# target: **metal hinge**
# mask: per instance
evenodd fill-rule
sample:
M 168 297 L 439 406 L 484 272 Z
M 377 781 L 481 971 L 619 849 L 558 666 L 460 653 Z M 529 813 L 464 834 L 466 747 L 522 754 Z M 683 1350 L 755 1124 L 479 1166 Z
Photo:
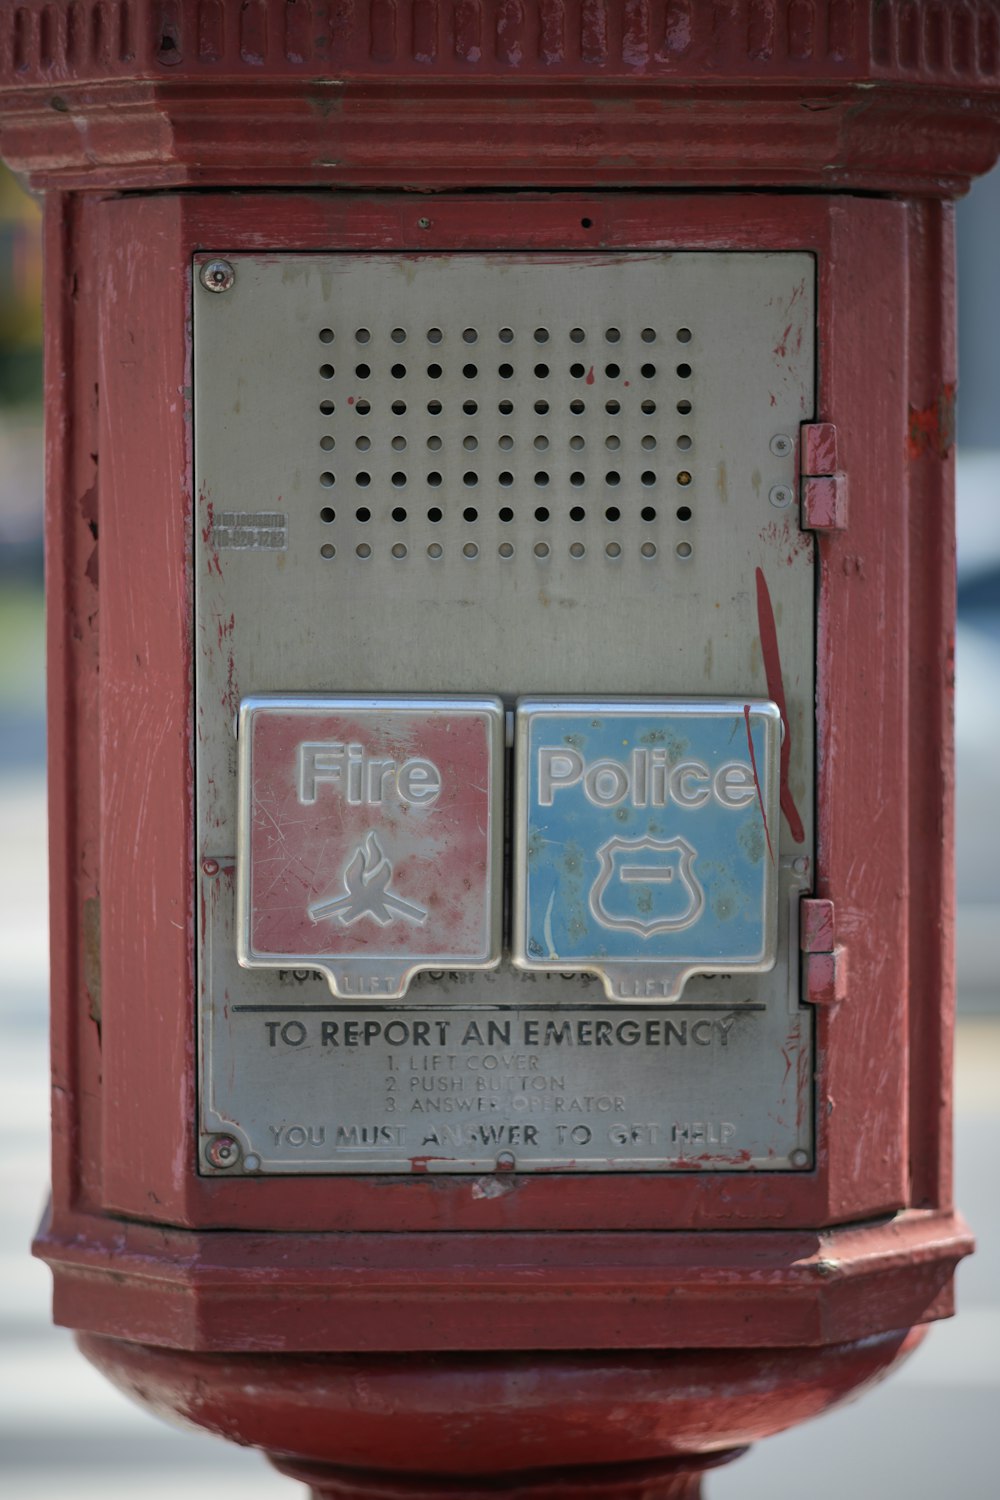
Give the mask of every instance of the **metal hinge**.
M 805 1002 L 818 1005 L 829 1005 L 839 1003 L 847 997 L 847 951 L 835 941 L 835 911 L 833 901 L 823 899 L 802 897 L 799 904 L 800 947 L 802 955 L 802 997 Z
M 847 527 L 848 493 L 847 475 L 840 469 L 836 426 L 831 423 L 806 423 L 800 427 L 800 490 L 801 524 L 803 529 L 824 532 L 843 530 Z

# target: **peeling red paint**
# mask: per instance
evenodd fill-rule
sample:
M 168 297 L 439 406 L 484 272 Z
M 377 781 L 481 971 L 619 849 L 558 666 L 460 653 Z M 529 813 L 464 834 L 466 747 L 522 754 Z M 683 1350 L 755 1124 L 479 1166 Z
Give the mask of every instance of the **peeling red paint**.
M 744 716 L 747 736 L 748 746 L 755 786 L 763 820 L 766 840 L 769 853 L 772 863 L 774 863 L 774 853 L 771 841 L 766 812 L 759 780 L 758 772 L 750 725 L 750 704 L 744 704 Z
M 429 1163 L 437 1161 L 449 1161 L 450 1158 L 432 1155 L 422 1155 L 410 1158 L 410 1165 L 411 1171 L 415 1174 L 426 1174 L 429 1169 Z
M 592 364 L 588 370 L 585 380 L 585 384 L 589 386 L 593 385 L 595 380 L 594 367 Z
M 770 593 L 762 570 L 758 566 L 756 577 L 758 625 L 769 696 L 778 705 L 784 731 L 780 754 L 780 803 L 793 837 L 797 843 L 803 843 L 805 836 L 804 828 L 788 781 L 791 752 L 791 732 L 788 720 L 777 633 Z
M 787 358 L 787 342 L 793 326 L 790 322 L 785 328 L 779 341 L 772 351 L 775 356 L 783 359 Z
M 907 454 L 910 459 L 916 459 L 928 453 L 942 459 L 947 458 L 955 442 L 955 412 L 956 386 L 954 382 L 948 382 L 943 384 L 937 397 L 924 408 L 909 407 L 909 425 L 907 439 Z

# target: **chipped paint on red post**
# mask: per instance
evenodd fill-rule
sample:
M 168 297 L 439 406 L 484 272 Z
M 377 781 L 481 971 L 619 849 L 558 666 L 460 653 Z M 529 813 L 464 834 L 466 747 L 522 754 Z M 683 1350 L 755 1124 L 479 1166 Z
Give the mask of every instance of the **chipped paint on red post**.
M 927 453 L 945 460 L 954 446 L 955 434 L 955 412 L 957 388 L 955 382 L 945 382 L 933 400 L 921 409 L 909 405 L 909 424 L 907 440 L 907 450 L 909 458 L 916 459 Z

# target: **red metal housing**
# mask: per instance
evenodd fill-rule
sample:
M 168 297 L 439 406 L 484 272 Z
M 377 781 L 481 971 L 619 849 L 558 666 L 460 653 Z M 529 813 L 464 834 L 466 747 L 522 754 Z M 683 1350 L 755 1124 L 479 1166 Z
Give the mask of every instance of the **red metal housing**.
M 53 1204 L 37 1245 L 54 1270 L 56 1320 L 86 1332 L 86 1351 L 120 1380 L 220 1431 L 306 1461 L 475 1473 L 656 1459 L 732 1448 L 820 1409 L 892 1360 L 908 1329 L 951 1313 L 953 1267 L 971 1243 L 952 1202 L 950 1091 L 952 1004 L 952 409 L 955 387 L 952 209 L 946 199 L 991 164 L 1000 143 L 1000 5 L 903 4 L 556 0 L 389 0 L 321 5 L 285 0 L 30 4 L 0 21 L 0 150 L 46 191 L 49 662 L 53 995 Z M 817 257 L 819 342 L 817 424 L 804 433 L 805 516 L 819 543 L 817 895 L 803 940 L 804 992 L 817 1006 L 817 1074 L 799 1081 L 803 1109 L 815 1098 L 818 1160 L 812 1173 L 596 1176 L 511 1176 L 496 1196 L 476 1196 L 465 1177 L 228 1180 L 197 1175 L 192 768 L 192 508 L 190 280 L 199 250 L 606 250 L 628 248 L 805 250 Z M 461 1469 L 436 1446 L 417 1464 L 411 1446 L 424 1401 L 479 1422 L 480 1456 Z M 393 1387 L 386 1409 L 413 1419 L 354 1429 L 360 1375 Z M 495 1389 L 524 1378 L 526 1350 L 558 1394 L 541 1415 Z M 622 1441 L 605 1440 L 609 1364 L 633 1371 Z M 769 682 L 781 680 L 765 574 L 751 579 Z M 711 1419 L 684 1394 L 698 1380 L 722 1392 Z M 360 1478 L 325 1474 L 324 1493 L 364 1493 Z M 774 568 L 792 541 L 793 518 L 775 526 Z M 746 1404 L 761 1380 L 767 1411 Z M 322 1425 L 342 1399 L 345 1425 Z M 655 1376 L 657 1419 L 643 1393 Z M 434 1442 L 456 1441 L 446 1418 Z

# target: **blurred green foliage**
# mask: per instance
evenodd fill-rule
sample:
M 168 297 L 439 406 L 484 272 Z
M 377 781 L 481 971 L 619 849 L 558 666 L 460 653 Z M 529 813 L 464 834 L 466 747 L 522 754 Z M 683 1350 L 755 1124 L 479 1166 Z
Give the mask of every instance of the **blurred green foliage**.
M 24 190 L 8 170 L 0 165 L 0 404 L 12 405 L 40 399 L 42 367 L 41 343 L 42 335 L 41 304 L 42 265 L 40 206 Z

